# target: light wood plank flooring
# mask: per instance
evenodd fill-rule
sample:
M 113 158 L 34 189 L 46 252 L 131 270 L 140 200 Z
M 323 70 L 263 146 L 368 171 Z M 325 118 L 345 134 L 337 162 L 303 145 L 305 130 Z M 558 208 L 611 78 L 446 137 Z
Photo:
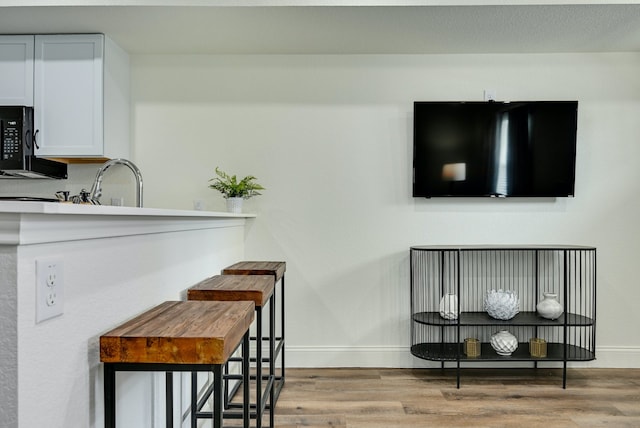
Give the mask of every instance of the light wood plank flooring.
M 306 427 L 371 428 L 415 427 L 546 427 L 640 427 L 640 369 L 568 369 L 567 389 L 562 389 L 561 369 L 463 369 L 460 389 L 455 389 L 455 370 L 425 369 L 288 369 L 286 383 L 276 407 L 276 428 Z

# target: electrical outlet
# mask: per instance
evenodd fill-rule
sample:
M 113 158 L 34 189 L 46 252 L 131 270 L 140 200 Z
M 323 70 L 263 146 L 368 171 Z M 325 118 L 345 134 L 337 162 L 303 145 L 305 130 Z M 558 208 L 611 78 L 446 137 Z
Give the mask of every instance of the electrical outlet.
M 193 206 L 194 210 L 201 211 L 205 210 L 204 209 L 204 203 L 202 200 L 196 199 L 197 200 L 193 200 Z
M 485 89 L 484 92 L 484 101 L 495 101 L 497 97 L 497 91 L 494 89 Z
M 62 315 L 64 303 L 64 286 L 63 263 L 61 258 L 36 259 L 36 322 L 38 323 L 57 316 Z

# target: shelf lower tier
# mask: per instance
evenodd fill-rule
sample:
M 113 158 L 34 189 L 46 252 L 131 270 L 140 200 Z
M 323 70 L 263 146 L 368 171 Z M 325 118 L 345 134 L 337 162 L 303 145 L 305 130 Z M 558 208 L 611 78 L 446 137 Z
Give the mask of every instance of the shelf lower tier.
M 434 361 L 457 361 L 459 355 L 460 360 L 465 362 L 480 361 L 587 361 L 595 360 L 595 353 L 584 348 L 573 345 L 566 345 L 566 358 L 564 351 L 565 346 L 561 343 L 547 343 L 547 357 L 543 358 L 539 358 L 531 357 L 529 353 L 529 343 L 520 343 L 516 351 L 509 356 L 504 356 L 498 355 L 489 343 L 481 343 L 481 356 L 470 358 L 463 354 L 463 345 L 455 343 L 422 343 L 416 344 L 411 347 L 411 353 L 415 356 L 422 359 Z

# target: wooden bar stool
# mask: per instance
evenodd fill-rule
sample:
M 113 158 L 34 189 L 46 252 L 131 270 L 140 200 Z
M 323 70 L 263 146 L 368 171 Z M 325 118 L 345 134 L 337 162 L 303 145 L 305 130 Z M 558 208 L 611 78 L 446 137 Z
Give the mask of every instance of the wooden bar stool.
M 108 332 L 100 337 L 100 359 L 104 364 L 105 428 L 116 428 L 116 371 L 162 371 L 166 373 L 166 428 L 173 428 L 173 398 L 172 371 L 205 371 L 213 373 L 213 410 L 206 417 L 213 420 L 213 428 L 221 428 L 223 423 L 223 393 L 222 370 L 231 355 L 242 345 L 243 383 L 245 387 L 243 399 L 243 427 L 248 428 L 250 423 L 249 404 L 249 329 L 255 315 L 253 301 L 231 302 L 171 301 L 159 305 Z M 192 385 L 191 410 L 191 428 L 197 428 L 197 396 L 196 385 Z
M 274 404 L 277 403 L 278 398 L 285 381 L 285 287 L 285 280 L 286 262 L 278 261 L 243 261 L 234 264 L 223 269 L 221 273 L 224 275 L 269 275 L 273 277 L 274 284 L 280 283 L 280 333 L 275 336 L 276 346 L 274 360 L 280 357 L 281 366 L 279 375 L 275 374 L 275 388 L 274 386 L 275 399 Z M 277 290 L 274 288 L 274 301 L 276 301 Z
M 256 396 L 255 413 L 251 413 L 250 417 L 256 419 L 256 428 L 261 428 L 263 415 L 268 402 L 270 427 L 274 428 L 274 388 L 275 366 L 274 358 L 275 348 L 275 301 L 273 297 L 275 288 L 272 276 L 268 275 L 240 276 L 232 275 L 217 275 L 206 279 L 187 290 L 188 300 L 225 301 L 251 301 L 255 304 L 256 318 L 256 337 L 250 339 L 255 339 L 256 343 Z M 269 333 L 267 338 L 269 345 L 269 355 L 267 359 L 263 358 L 262 341 L 257 339 L 263 337 L 263 308 L 269 303 Z M 262 364 L 265 360 L 269 362 L 269 376 L 263 376 Z M 230 392 L 225 394 L 225 400 L 232 397 L 236 394 L 238 385 Z M 238 412 L 226 411 L 224 417 L 239 417 Z M 225 402 L 225 408 L 236 407 L 232 404 Z M 263 393 L 262 380 L 266 380 Z M 227 375 L 227 378 L 233 379 L 233 375 Z M 225 386 L 229 385 L 225 381 Z

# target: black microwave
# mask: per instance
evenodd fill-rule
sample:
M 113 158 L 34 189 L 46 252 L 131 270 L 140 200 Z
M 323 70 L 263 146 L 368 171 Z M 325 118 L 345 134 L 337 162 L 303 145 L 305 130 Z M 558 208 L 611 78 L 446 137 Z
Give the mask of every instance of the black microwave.
M 0 106 L 0 178 L 42 178 L 67 179 L 67 164 L 47 159 L 36 157 L 35 152 L 37 145 L 37 130 L 34 130 L 34 116 L 33 107 L 25 106 Z

